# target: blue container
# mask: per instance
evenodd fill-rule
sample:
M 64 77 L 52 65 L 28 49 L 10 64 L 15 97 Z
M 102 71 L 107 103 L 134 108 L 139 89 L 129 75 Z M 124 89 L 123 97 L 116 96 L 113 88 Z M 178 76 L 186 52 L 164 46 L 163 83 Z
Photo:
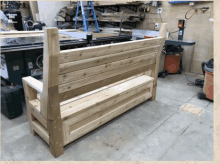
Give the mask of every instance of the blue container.
M 183 3 L 196 2 L 194 1 L 169 1 L 168 3 L 172 4 Z

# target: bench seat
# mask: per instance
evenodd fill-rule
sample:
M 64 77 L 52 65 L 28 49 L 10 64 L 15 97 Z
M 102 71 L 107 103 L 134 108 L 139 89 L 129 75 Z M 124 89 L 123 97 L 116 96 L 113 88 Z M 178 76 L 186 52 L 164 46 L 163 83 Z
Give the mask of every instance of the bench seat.
M 100 120 L 104 119 L 106 120 L 101 122 L 104 123 L 111 119 L 107 119 L 104 117 L 110 117 L 107 115 L 118 111 L 122 113 L 136 105 L 140 103 L 135 102 L 134 97 L 139 101 L 144 101 L 152 96 L 152 92 L 153 82 L 154 78 L 144 75 L 141 75 L 124 80 L 112 84 L 82 95 L 66 101 L 60 103 L 61 115 L 63 122 L 63 131 L 67 130 L 68 132 L 64 137 L 64 145 L 76 139 L 84 133 L 86 132 L 82 129 L 83 133 L 78 132 L 76 136 L 76 131 L 82 127 L 96 120 L 100 125 Z M 44 118 L 39 119 L 40 113 L 40 99 L 35 99 L 30 101 L 29 100 L 30 105 L 35 116 L 39 121 L 46 130 L 47 127 L 46 122 Z M 94 128 L 90 128 L 90 131 L 96 127 L 94 125 Z M 126 103 L 127 109 L 125 106 Z M 119 109 L 115 111 L 115 109 Z M 36 124 L 36 122 L 33 123 Z

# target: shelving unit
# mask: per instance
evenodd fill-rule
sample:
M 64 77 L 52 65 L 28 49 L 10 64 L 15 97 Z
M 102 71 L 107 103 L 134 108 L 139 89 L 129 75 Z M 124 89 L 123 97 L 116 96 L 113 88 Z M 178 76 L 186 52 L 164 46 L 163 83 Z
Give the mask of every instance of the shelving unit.
M 119 4 L 120 3 L 116 4 L 112 4 L 100 5 L 94 4 L 95 11 L 96 10 L 104 13 L 106 9 L 109 9 L 116 12 L 120 12 L 122 7 L 124 7 L 131 10 L 135 12 L 137 12 L 138 8 L 141 4 L 140 3 L 136 4 L 128 3 L 123 3 Z M 120 26 L 120 21 L 101 20 L 100 20 L 98 20 L 98 23 L 100 27 L 104 27 L 107 24 L 114 26 L 112 27 L 116 27 Z M 132 28 L 136 28 L 137 21 L 123 21 L 123 25 L 131 26 Z M 57 21 L 57 25 L 65 23 L 71 23 L 73 26 L 75 22 L 74 18 L 72 21 Z M 82 24 L 83 21 L 78 16 L 77 21 L 78 23 Z M 94 20 L 90 19 L 88 21 L 90 26 L 91 25 L 94 23 Z M 85 7 L 87 6 L 85 5 L 84 5 Z

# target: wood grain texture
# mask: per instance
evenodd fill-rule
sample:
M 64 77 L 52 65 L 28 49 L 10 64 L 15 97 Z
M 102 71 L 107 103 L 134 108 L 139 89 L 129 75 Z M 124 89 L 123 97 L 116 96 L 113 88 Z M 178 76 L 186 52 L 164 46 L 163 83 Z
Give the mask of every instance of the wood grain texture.
M 143 66 L 145 67 L 138 68 L 134 70 L 117 75 L 113 77 L 96 82 L 73 90 L 66 92 L 60 94 L 60 102 L 70 99 L 70 98 L 78 96 L 85 93 L 96 89 L 113 83 L 117 81 L 123 80 L 125 79 L 133 76 L 147 71 L 151 69 L 152 67 L 152 65 L 147 65 L 149 66 Z
M 22 79 L 23 81 L 23 86 L 25 95 L 25 99 L 27 112 L 28 119 L 30 127 L 30 131 L 34 136 L 35 134 L 35 132 L 32 125 L 32 122 L 35 120 L 32 114 L 31 113 L 31 107 L 29 101 L 36 99 L 37 99 L 37 93 L 35 89 L 31 87 Z
M 75 130 L 70 133 L 69 142 L 71 142 L 82 136 L 96 128 L 102 125 L 112 119 L 123 113 L 128 110 L 137 105 L 145 101 L 151 97 L 151 93 L 145 93 L 145 94 L 132 100 L 125 104 L 113 110 L 107 114 L 103 116 L 102 116 L 95 120 L 81 127 L 76 130 Z
M 82 99 L 66 105 L 62 107 L 62 118 L 69 117 L 71 117 L 71 115 L 75 115 L 75 116 L 87 110 L 95 107 L 99 107 L 98 111 L 99 110 L 101 110 L 109 105 L 116 103 L 119 101 L 123 100 L 125 98 L 131 96 L 128 94 L 132 94 L 136 92 L 140 92 L 141 90 L 142 89 L 147 89 L 144 87 L 148 87 L 147 84 L 153 81 L 154 79 L 150 77 L 144 75 L 117 85 L 111 87 L 101 92 L 92 95 L 87 97 L 86 99 Z M 147 86 L 141 87 L 144 85 L 146 85 Z
M 117 43 L 106 45 L 96 46 L 90 47 L 80 48 L 69 50 L 62 50 L 60 54 L 60 62 L 61 64 L 71 62 L 80 60 L 93 58 L 108 55 L 123 52 L 129 51 L 137 49 L 145 48 L 147 47 L 156 46 L 160 45 L 161 39 L 160 37 L 157 38 L 140 40 L 136 41 L 131 41 L 127 42 Z
M 49 136 L 48 132 L 39 122 L 35 121 L 33 121 L 32 124 L 33 128 L 38 134 L 38 135 L 42 137 L 47 144 L 49 144 Z
M 155 65 L 153 69 L 152 67 L 153 72 L 152 70 L 152 75 L 151 75 L 155 80 L 154 79 L 154 84 L 153 91 L 152 100 L 155 100 L 156 98 L 157 81 L 158 77 L 158 72 L 159 68 L 160 58 L 164 44 L 165 40 L 166 40 L 167 28 L 167 23 L 163 23 L 161 26 L 159 33 L 159 37 L 163 38 L 162 39 L 160 45 L 160 47 L 157 53 L 156 58 L 156 65 Z
M 43 107 L 44 114 L 46 115 L 48 131 L 49 135 L 49 141 L 50 145 L 51 153 L 54 157 L 57 157 L 64 153 L 63 146 L 62 119 L 61 121 L 60 107 L 58 90 L 58 86 L 59 80 L 58 82 L 59 68 L 59 62 L 60 56 L 59 58 L 60 51 L 59 40 L 58 29 L 56 28 L 45 28 L 45 32 L 44 51 L 44 61 L 43 66 L 44 64 L 43 72 L 44 70 L 43 77 L 43 91 L 42 95 L 41 100 L 43 103 L 41 101 L 41 111 Z
M 153 53 L 157 52 L 157 49 L 160 47 L 155 46 L 154 47 L 146 48 L 145 48 L 134 50 L 123 52 L 112 54 L 104 56 L 91 58 L 83 60 L 72 62 L 67 63 L 63 64 L 60 65 L 60 74 L 62 74 L 75 71 L 84 69 L 101 65 L 113 62 L 130 58 Z
M 75 89 L 78 88 L 94 83 L 100 81 L 111 78 L 112 77 L 128 72 L 142 67 L 151 65 L 155 63 L 155 59 L 153 57 L 152 59 L 142 62 L 126 66 L 119 69 L 113 70 L 99 74 L 97 75 L 82 79 L 68 83 L 67 83 L 60 85 L 59 86 L 59 93 L 64 93 Z M 117 81 L 116 79 L 115 83 Z
M 146 93 L 150 91 L 150 89 L 149 89 L 152 83 L 148 84 L 143 84 L 142 86 L 136 87 L 132 89 L 126 91 L 117 95 L 118 96 L 114 96 L 107 98 L 106 98 L 99 102 L 98 104 L 92 105 L 86 108 L 83 108 L 82 111 L 77 112 L 71 116 L 70 114 L 69 118 L 64 121 L 66 124 L 73 125 L 89 117 L 106 109 L 115 104 L 117 104 L 126 99 L 127 99 L 132 96 L 138 94 L 136 93 L 144 92 Z M 74 113 L 74 110 L 73 111 Z
M 98 66 L 97 66 L 90 68 L 81 70 L 68 73 L 60 75 L 59 76 L 59 83 L 62 84 L 69 82 L 74 81 L 81 79 L 82 79 L 99 74 L 109 71 L 114 70 L 118 68 L 132 64 L 133 64 L 149 60 L 155 58 L 156 52 L 151 52 L 153 53 L 146 54 L 139 56 L 137 56 L 130 58 L 122 60 L 109 63 Z

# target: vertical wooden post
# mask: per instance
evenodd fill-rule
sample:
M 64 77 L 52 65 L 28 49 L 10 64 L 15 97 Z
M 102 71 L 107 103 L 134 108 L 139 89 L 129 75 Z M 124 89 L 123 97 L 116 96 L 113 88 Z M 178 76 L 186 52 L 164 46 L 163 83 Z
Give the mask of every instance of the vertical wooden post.
M 159 36 L 157 37 L 162 37 L 161 41 L 160 46 L 156 55 L 157 55 L 156 58 L 156 64 L 153 66 L 152 71 L 152 75 L 151 75 L 154 79 L 153 89 L 152 93 L 152 97 L 151 100 L 155 100 L 156 98 L 157 81 L 158 77 L 158 72 L 160 60 L 160 58 L 164 44 L 165 40 L 166 40 L 167 30 L 167 23 L 163 23 L 161 26 L 159 33 Z
M 32 123 L 34 119 L 34 118 L 31 113 L 31 108 L 29 102 L 30 101 L 36 99 L 37 99 L 37 94 L 36 90 L 31 87 L 23 80 L 23 86 L 25 94 L 26 107 L 28 119 L 30 127 L 30 130 L 33 135 L 34 135 L 37 133 L 33 130 Z
M 42 114 L 47 120 L 47 124 L 49 136 L 49 141 L 50 145 L 51 153 L 54 157 L 58 157 L 64 153 L 63 146 L 63 138 L 62 123 L 60 109 L 59 93 L 58 89 L 59 81 L 59 69 L 60 49 L 59 40 L 58 29 L 56 28 L 45 28 L 44 31 L 44 61 L 43 66 L 44 64 L 43 73 L 43 91 L 41 100 L 41 104 Z

